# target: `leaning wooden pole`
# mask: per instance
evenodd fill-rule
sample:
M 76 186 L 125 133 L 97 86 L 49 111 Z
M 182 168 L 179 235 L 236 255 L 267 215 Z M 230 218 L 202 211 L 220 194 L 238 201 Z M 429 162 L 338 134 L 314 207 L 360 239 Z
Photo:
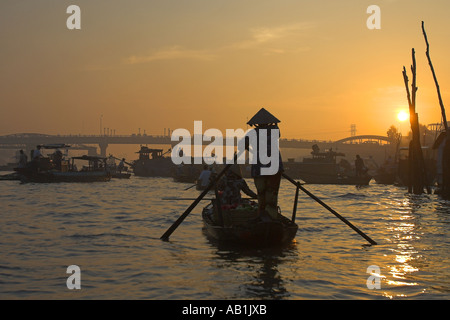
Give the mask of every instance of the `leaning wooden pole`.
M 449 152 L 450 146 L 450 140 L 447 121 L 446 116 L 445 107 L 442 98 L 439 85 L 433 65 L 431 60 L 428 40 L 424 25 L 424 21 L 422 21 L 422 30 L 426 45 L 426 54 L 436 87 L 439 102 L 441 110 L 442 118 L 445 130 L 444 152 L 441 157 L 440 161 L 442 162 L 442 189 L 441 191 L 445 198 L 450 198 L 450 169 L 448 164 L 450 161 L 450 156 Z
M 438 97 L 439 102 L 441 110 L 442 118 L 444 125 L 445 130 L 447 133 L 448 129 L 448 126 L 446 118 L 446 114 L 445 109 L 442 98 L 438 81 L 435 72 L 431 59 L 430 54 L 429 48 L 429 44 L 427 36 L 424 25 L 424 21 L 422 21 L 422 29 L 427 48 L 426 50 L 426 54 L 430 68 L 432 72 L 433 78 L 436 86 Z

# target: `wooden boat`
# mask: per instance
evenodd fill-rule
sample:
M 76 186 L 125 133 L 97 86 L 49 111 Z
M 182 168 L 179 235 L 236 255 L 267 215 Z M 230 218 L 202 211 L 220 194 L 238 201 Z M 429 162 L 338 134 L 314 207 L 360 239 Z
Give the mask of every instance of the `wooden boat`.
M 72 161 L 66 160 L 61 160 L 61 163 L 57 167 L 51 157 L 44 157 L 37 160 L 30 161 L 25 168 L 15 168 L 15 171 L 19 173 L 23 182 L 51 183 L 56 182 L 98 182 L 109 181 L 111 178 L 111 173 L 105 167 L 106 158 L 95 156 L 89 156 L 86 155 L 82 156 L 69 158 Z M 88 162 L 88 165 L 83 167 L 80 171 L 76 170 L 76 167 L 74 163 L 75 160 L 83 160 Z
M 111 174 L 111 178 L 122 179 L 128 179 L 131 177 L 131 173 L 128 171 L 128 167 L 123 167 L 122 170 L 119 170 L 119 167 L 116 165 L 115 160 L 121 160 L 111 155 L 107 158 L 106 162 L 107 170 L 109 170 Z
M 171 177 L 174 167 L 171 157 L 167 157 L 163 156 L 168 152 L 171 151 L 170 149 L 164 153 L 162 149 L 151 149 L 145 146 L 141 146 L 140 150 L 137 152 L 135 152 L 139 154 L 139 159 L 133 161 L 132 164 L 133 172 L 135 176 L 148 177 Z
M 396 181 L 396 176 L 397 176 L 396 172 L 387 172 L 379 169 L 373 177 L 375 180 L 377 184 L 394 184 Z
M 287 245 L 292 242 L 298 229 L 298 225 L 280 214 L 277 219 L 273 220 L 269 217 L 261 219 L 257 212 L 258 205 L 252 201 L 247 201 L 236 207 L 222 207 L 218 209 L 215 198 L 210 204 L 203 209 L 202 214 L 204 229 L 207 235 L 213 239 L 222 242 L 241 245 L 263 247 Z
M 131 173 L 127 172 L 112 171 L 111 174 L 111 178 L 125 179 L 129 179 L 131 177 Z
M 207 187 L 208 186 L 205 186 L 201 185 L 201 181 L 197 180 L 196 183 L 196 190 L 201 191 L 205 190 Z
M 356 172 L 346 160 L 341 160 L 341 162 L 337 163 L 336 158 L 339 156 L 345 156 L 345 154 L 328 150 L 324 152 L 320 152 L 318 145 L 313 145 L 312 157 L 304 158 L 302 162 L 294 162 L 293 160 L 283 163 L 285 173 L 294 178 L 302 180 L 309 184 L 326 184 L 349 185 L 368 185 L 372 177 L 366 173 L 361 176 L 356 176 Z
M 193 184 L 196 183 L 198 176 L 197 172 L 191 174 L 187 174 L 179 172 L 178 172 L 173 175 L 173 180 L 174 182 L 189 183 Z
M 0 175 L 0 180 L 19 180 L 21 179 L 21 175 L 16 172 L 12 173 L 6 174 L 3 175 Z

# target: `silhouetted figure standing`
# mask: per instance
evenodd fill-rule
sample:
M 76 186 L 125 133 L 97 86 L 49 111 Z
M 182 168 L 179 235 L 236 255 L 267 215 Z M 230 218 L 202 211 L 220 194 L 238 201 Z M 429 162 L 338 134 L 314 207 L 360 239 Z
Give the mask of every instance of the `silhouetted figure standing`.
M 247 122 L 247 124 L 255 127 L 257 142 L 258 153 L 256 156 L 256 164 L 252 164 L 251 172 L 257 190 L 259 214 L 261 215 L 268 214 L 272 219 L 276 219 L 278 216 L 278 195 L 283 167 L 280 151 L 271 145 L 272 136 L 276 134 L 278 135 L 277 140 L 279 137 L 279 129 L 277 124 L 281 121 L 263 108 Z M 261 169 L 273 165 L 272 163 L 266 164 L 262 164 L 260 157 L 260 139 L 265 138 L 264 135 L 261 135 L 261 130 L 267 130 L 267 156 L 272 155 L 272 151 L 278 153 L 279 164 L 275 174 L 269 175 L 261 175 Z
M 27 164 L 27 157 L 23 150 L 20 150 L 19 153 L 20 153 L 19 158 L 19 163 L 18 167 L 21 168 L 25 168 Z
M 355 164 L 356 175 L 357 177 L 361 177 L 363 176 L 365 172 L 364 171 L 365 166 L 362 158 L 358 155 L 356 155 Z

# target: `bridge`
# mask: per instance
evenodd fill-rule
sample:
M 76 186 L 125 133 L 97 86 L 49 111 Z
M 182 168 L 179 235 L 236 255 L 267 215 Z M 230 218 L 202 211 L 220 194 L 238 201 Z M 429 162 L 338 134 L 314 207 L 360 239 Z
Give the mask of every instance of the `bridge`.
M 96 154 L 97 150 L 91 145 L 98 145 L 100 149 L 100 155 L 107 156 L 107 149 L 108 145 L 115 144 L 155 145 L 176 145 L 178 142 L 171 141 L 171 136 L 167 135 L 148 135 L 144 134 L 118 135 L 52 135 L 36 133 L 20 133 L 0 136 L 0 149 L 22 149 L 29 151 L 33 149 L 40 144 L 68 144 L 74 147 L 70 149 L 81 149 L 88 150 L 89 154 Z M 336 149 L 339 146 L 349 144 L 381 146 L 391 143 L 387 137 L 372 135 L 363 135 L 359 136 L 354 136 L 336 141 L 310 140 L 298 139 L 280 139 L 280 148 L 290 148 L 311 149 L 312 145 L 318 144 L 322 150 L 332 148 Z M 203 142 L 207 145 L 210 142 Z

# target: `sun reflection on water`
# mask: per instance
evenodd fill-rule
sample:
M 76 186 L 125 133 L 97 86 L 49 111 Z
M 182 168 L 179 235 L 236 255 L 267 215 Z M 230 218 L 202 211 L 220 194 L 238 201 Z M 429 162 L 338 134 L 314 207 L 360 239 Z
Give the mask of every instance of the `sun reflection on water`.
M 387 223 L 387 228 L 391 234 L 389 241 L 395 246 L 389 249 L 393 254 L 390 263 L 385 264 L 388 269 L 388 275 L 384 280 L 386 291 L 383 292 L 383 296 L 391 299 L 408 297 L 408 293 L 403 292 L 405 287 L 416 287 L 420 285 L 415 279 L 415 274 L 421 271 L 421 259 L 423 258 L 420 252 L 420 248 L 415 247 L 419 244 L 422 237 L 420 222 L 420 216 L 415 215 L 415 211 L 421 206 L 411 198 L 407 197 L 399 201 L 392 201 L 386 205 L 390 208 L 392 213 Z M 403 289 L 401 293 L 396 291 Z

